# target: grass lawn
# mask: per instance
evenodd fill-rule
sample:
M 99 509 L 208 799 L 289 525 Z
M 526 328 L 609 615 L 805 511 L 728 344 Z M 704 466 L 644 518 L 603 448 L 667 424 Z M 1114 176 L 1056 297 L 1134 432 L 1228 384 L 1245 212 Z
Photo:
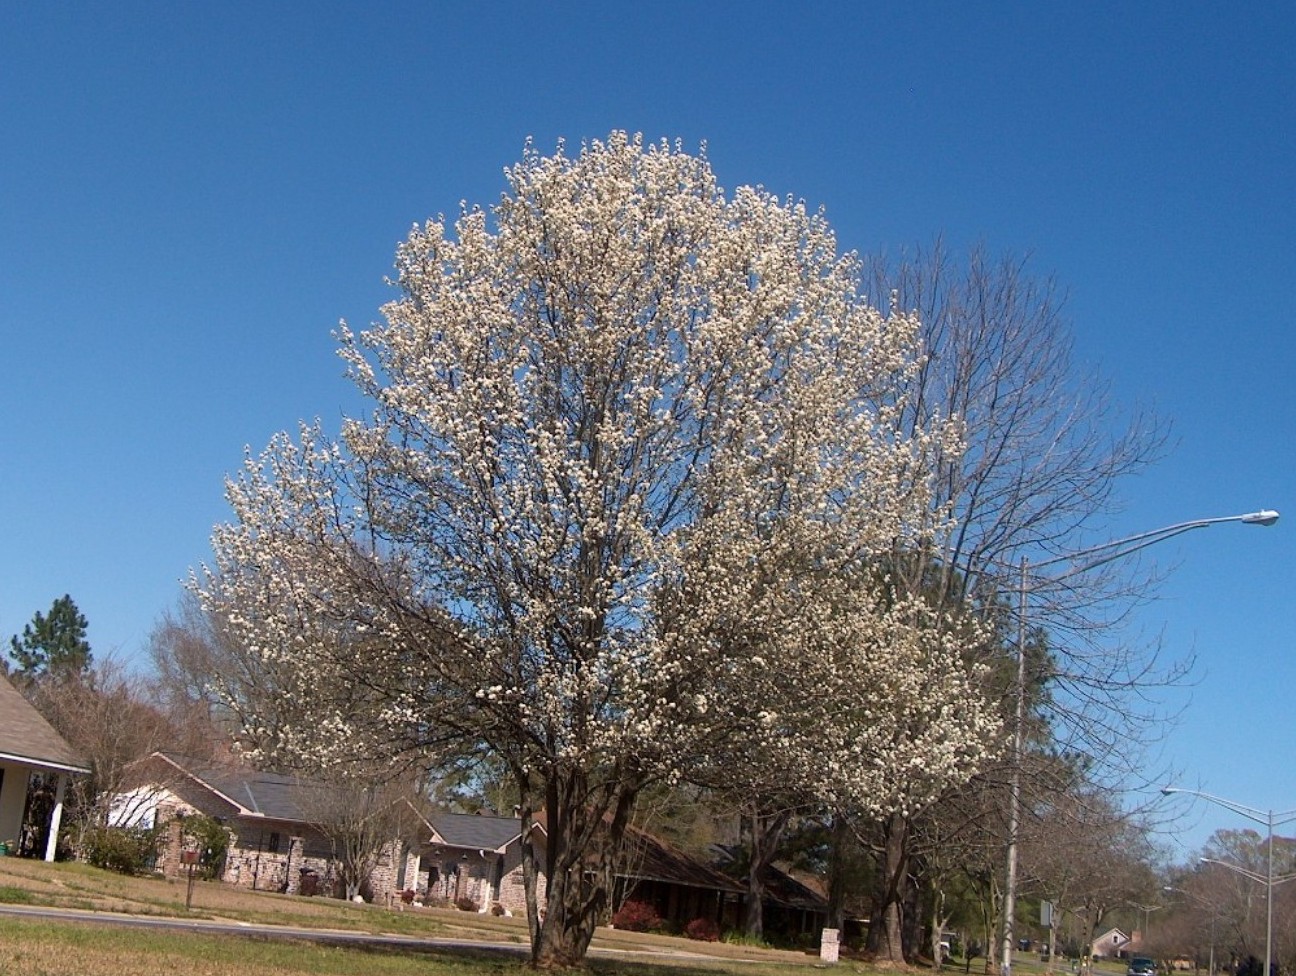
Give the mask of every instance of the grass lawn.
M 524 961 L 488 951 L 444 950 L 399 947 L 370 949 L 188 932 L 157 931 L 0 917 L 0 976 L 126 976 L 180 973 L 210 976 L 241 974 L 422 974 L 426 976 L 521 973 Z M 217 920 L 526 946 L 525 921 L 453 910 L 392 908 L 245 890 L 214 882 L 196 882 L 191 912 L 185 910 L 186 885 L 182 881 L 152 877 L 131 878 L 76 863 L 55 863 L 0 856 L 0 902 L 154 916 Z M 801 953 L 695 942 L 681 938 L 601 929 L 593 944 L 602 950 L 633 953 L 632 958 L 591 958 L 588 970 L 601 976 L 677 976 L 692 974 L 780 972 L 812 974 L 817 958 Z M 860 972 L 861 968 L 845 963 L 838 972 Z
M 184 931 L 159 931 L 0 916 L 0 976 L 157 976 L 172 973 L 200 976 L 319 974 L 323 976 L 521 976 L 525 971 L 523 956 L 503 956 L 484 944 L 525 947 L 527 938 L 524 920 L 441 909 L 400 909 L 239 889 L 216 882 L 197 882 L 191 911 L 185 909 L 186 886 L 182 881 L 152 877 L 131 878 L 76 863 L 55 863 L 0 856 L 0 903 L 115 912 L 137 915 L 216 920 L 484 943 L 481 950 L 416 947 L 365 948 Z M 599 929 L 587 969 L 596 976 L 822 976 L 825 968 L 843 976 L 882 972 L 854 960 L 823 968 L 812 954 L 717 943 L 700 943 L 677 937 Z M 1014 970 L 1026 976 L 1043 976 L 1046 966 L 1024 953 L 1014 959 Z M 1094 976 L 1123 976 L 1124 966 L 1096 968 Z M 984 975 L 984 959 L 973 960 L 971 976 Z M 966 972 L 958 961 L 943 970 L 951 976 Z M 1057 976 L 1069 976 L 1069 967 L 1062 966 Z

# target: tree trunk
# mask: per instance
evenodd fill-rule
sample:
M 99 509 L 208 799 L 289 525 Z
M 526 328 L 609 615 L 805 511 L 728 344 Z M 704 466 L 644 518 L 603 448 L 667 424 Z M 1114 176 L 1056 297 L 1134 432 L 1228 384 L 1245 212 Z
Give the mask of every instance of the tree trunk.
M 528 913 L 532 939 L 532 967 L 539 969 L 571 969 L 582 964 L 608 894 L 601 880 L 601 866 L 619 850 L 638 788 L 636 778 L 625 777 L 594 792 L 584 772 L 572 769 L 561 769 L 550 774 L 546 787 L 546 892 L 543 917 L 537 919 L 532 906 L 536 903 L 534 855 L 524 850 L 524 866 L 530 860 L 532 877 L 527 880 Z
M 1051 921 L 1049 928 L 1048 951 L 1047 973 L 1052 974 L 1055 970 L 1056 945 L 1057 925 L 1057 920 L 1055 916 Z
M 834 814 L 832 822 L 828 885 L 828 926 L 844 933 L 845 921 L 845 901 L 847 884 L 846 873 L 846 846 L 850 840 L 850 834 L 846 818 L 840 814 Z
M 749 852 L 744 909 L 744 932 L 753 939 L 764 939 L 763 919 L 764 873 L 774 859 L 784 830 L 790 818 L 790 811 L 784 810 L 773 813 L 764 813 L 754 804 L 749 819 Z
M 906 960 L 915 959 L 924 951 L 923 943 L 925 915 L 919 888 L 913 879 L 911 871 L 912 860 L 906 857 L 905 862 L 906 867 L 901 879 L 901 908 L 900 913 L 902 954 Z
M 904 964 L 904 957 L 901 908 L 904 894 L 904 883 L 907 876 L 907 820 L 899 814 L 891 814 L 883 828 L 882 869 L 876 886 L 866 945 L 869 952 L 876 961 Z
M 930 923 L 931 928 L 930 941 L 931 957 L 933 961 L 933 969 L 938 971 L 942 969 L 944 960 L 941 946 L 943 933 L 945 926 L 948 922 L 948 917 L 944 913 L 945 897 L 943 891 L 937 890 L 933 896 Z

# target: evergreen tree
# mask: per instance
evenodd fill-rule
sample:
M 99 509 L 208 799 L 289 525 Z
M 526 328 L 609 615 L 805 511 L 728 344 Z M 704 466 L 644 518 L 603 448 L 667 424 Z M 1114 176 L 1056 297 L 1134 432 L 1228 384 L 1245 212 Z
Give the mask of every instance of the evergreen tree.
M 66 595 L 54 601 L 48 615 L 37 612 L 20 637 L 16 635 L 11 638 L 9 656 L 16 666 L 12 673 L 22 682 L 35 682 L 50 677 L 60 680 L 85 676 L 89 671 L 92 660 L 91 647 L 86 639 L 87 621 L 70 596 Z

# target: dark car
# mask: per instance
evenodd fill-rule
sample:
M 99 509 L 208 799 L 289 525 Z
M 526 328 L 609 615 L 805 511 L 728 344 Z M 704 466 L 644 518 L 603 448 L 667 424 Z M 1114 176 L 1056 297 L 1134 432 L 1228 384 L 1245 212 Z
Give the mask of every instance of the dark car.
M 1156 976 L 1156 965 L 1153 959 L 1146 957 L 1133 957 L 1130 961 L 1127 970 L 1127 976 Z

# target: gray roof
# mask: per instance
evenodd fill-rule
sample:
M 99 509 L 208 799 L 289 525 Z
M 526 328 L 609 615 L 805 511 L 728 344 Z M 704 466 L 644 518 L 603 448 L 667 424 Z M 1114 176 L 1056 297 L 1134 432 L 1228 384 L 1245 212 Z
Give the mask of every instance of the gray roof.
M 245 766 L 209 763 L 174 754 L 158 753 L 157 756 L 174 766 L 204 788 L 226 800 L 237 808 L 238 815 L 297 822 L 310 822 L 308 811 L 313 797 L 328 788 L 326 784 L 294 776 L 259 771 Z
M 434 832 L 430 844 L 474 850 L 502 851 L 507 845 L 521 836 L 521 823 L 520 818 L 438 812 L 429 813 L 426 818 Z
M 88 773 L 89 766 L 5 677 L 0 675 L 0 759 L 46 769 Z

